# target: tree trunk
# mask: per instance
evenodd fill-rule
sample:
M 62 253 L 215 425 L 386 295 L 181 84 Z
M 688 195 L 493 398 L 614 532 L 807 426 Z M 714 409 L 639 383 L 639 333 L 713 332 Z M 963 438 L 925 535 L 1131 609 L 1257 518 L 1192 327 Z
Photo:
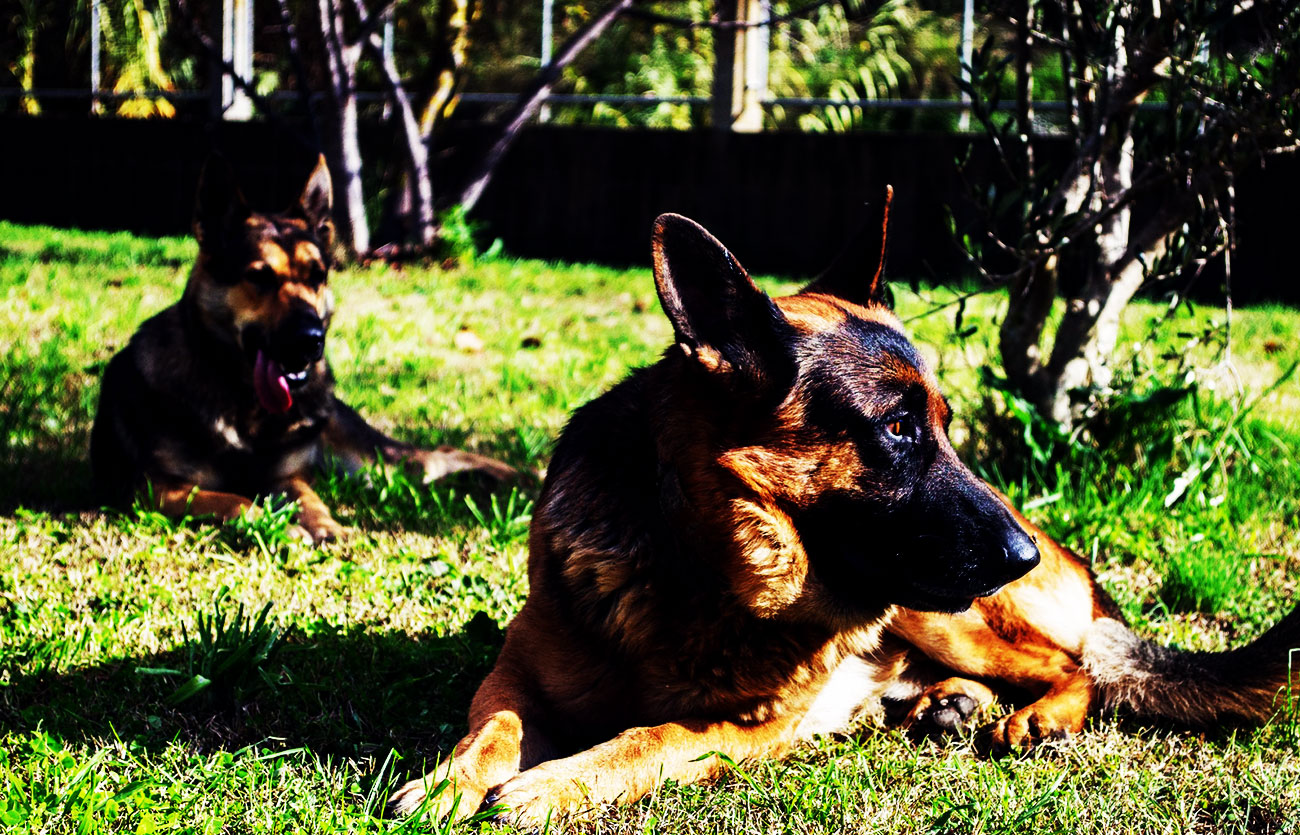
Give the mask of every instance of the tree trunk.
M 428 149 L 412 104 L 401 79 L 392 54 L 385 52 L 378 35 L 373 34 L 365 41 L 379 62 L 386 85 L 398 112 L 406 159 L 405 179 L 412 199 L 413 221 L 410 237 L 423 248 L 431 247 L 436 238 L 436 226 L 432 182 L 428 161 Z M 356 7 L 362 18 L 362 26 L 366 27 L 368 23 L 363 6 L 358 2 Z
M 21 5 L 20 13 L 16 16 L 22 42 L 22 53 L 17 62 L 16 74 L 22 94 L 20 101 L 20 108 L 24 114 L 33 116 L 40 115 L 41 109 L 38 99 L 34 95 L 34 74 L 36 59 L 38 38 L 41 28 L 38 12 L 39 3 L 35 0 L 29 0 Z M 98 37 L 98 32 L 92 36 Z
M 357 102 L 354 89 L 349 88 L 336 103 L 337 146 L 337 168 L 334 173 L 335 181 L 342 184 L 342 214 L 343 222 L 340 235 L 354 256 L 364 256 L 370 252 L 369 227 L 365 212 L 365 199 L 362 178 L 362 158 L 358 138 L 358 123 Z
M 1016 28 L 1016 110 L 1017 122 L 1024 154 L 1020 176 L 1024 182 L 1029 182 L 1034 175 L 1033 116 L 1032 34 L 1034 23 L 1034 0 L 1024 0 Z
M 1106 390 L 1114 377 L 1109 361 L 1117 342 L 1122 311 L 1141 286 L 1144 276 L 1141 263 L 1134 259 L 1120 266 L 1130 244 L 1130 208 L 1126 205 L 1106 216 L 1096 228 L 1099 258 L 1091 264 L 1082 290 L 1067 302 L 1047 366 L 1048 388 L 1039 406 L 1049 417 L 1068 427 L 1087 410 L 1087 403 L 1073 402 L 1071 392 L 1085 388 Z M 1102 211 L 1102 202 L 1107 196 L 1127 193 L 1133 188 L 1134 146 L 1130 114 L 1112 121 L 1109 140 L 1117 145 L 1101 155 L 1098 166 L 1102 188 L 1094 194 L 1093 211 Z
M 358 138 L 358 118 L 355 85 L 355 73 L 360 47 L 348 45 L 340 9 L 334 0 L 317 0 L 317 8 L 323 49 L 326 55 L 330 82 L 330 98 L 333 109 L 329 115 L 326 141 L 332 153 L 328 154 L 336 194 L 343 194 L 334 215 L 339 222 L 339 239 L 353 256 L 362 256 L 370 252 L 369 228 L 365 213 L 364 189 L 361 177 L 362 161 Z
M 1140 261 L 1126 257 L 1131 248 L 1129 204 L 1107 212 L 1108 202 L 1130 193 L 1133 187 L 1134 145 L 1131 129 L 1136 102 L 1111 102 L 1074 87 L 1083 97 L 1071 103 L 1072 122 L 1080 113 L 1093 115 L 1085 122 L 1099 130 L 1080 149 L 1080 158 L 1058 190 L 1064 217 L 1084 210 L 1101 218 L 1092 229 L 1081 230 L 1083 236 L 1096 236 L 1097 254 L 1085 264 L 1082 288 L 1067 301 L 1048 360 L 1044 362 L 1043 335 L 1059 285 L 1058 271 L 1065 266 L 1057 255 L 1042 254 L 1024 264 L 1012 282 L 1008 313 L 1000 331 L 1000 348 L 1008 381 L 1045 417 L 1069 429 L 1088 409 L 1088 401 L 1078 402 L 1073 393 L 1081 389 L 1107 389 L 1113 376 L 1109 361 L 1118 340 L 1121 313 L 1140 287 L 1144 276 Z M 1017 35 L 1021 39 L 1017 60 L 1018 84 L 1017 109 L 1026 151 L 1024 182 L 1033 178 L 1030 144 L 1031 92 L 1028 40 L 1032 16 L 1032 0 L 1026 0 Z M 1122 27 L 1117 27 L 1107 78 L 1123 78 L 1127 63 Z M 1043 254 L 1051 250 L 1048 230 L 1039 231 L 1037 244 Z M 1114 108 L 1103 117 L 1099 108 Z

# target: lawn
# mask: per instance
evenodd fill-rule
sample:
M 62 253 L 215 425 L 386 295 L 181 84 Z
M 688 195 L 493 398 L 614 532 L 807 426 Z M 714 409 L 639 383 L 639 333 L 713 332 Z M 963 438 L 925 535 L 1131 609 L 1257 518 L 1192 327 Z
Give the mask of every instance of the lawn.
M 274 512 L 255 524 L 221 526 L 167 520 L 147 511 L 103 512 L 90 499 L 85 455 L 100 369 L 142 319 L 176 299 L 193 255 L 192 242 L 0 225 L 0 827 L 13 832 L 380 832 L 415 826 L 376 817 L 388 792 L 450 748 L 463 731 L 468 702 L 525 595 L 526 527 L 553 441 L 572 410 L 663 350 L 672 332 L 659 312 L 649 271 L 492 259 L 450 269 L 376 266 L 335 275 L 339 309 L 328 347 L 342 396 L 382 428 L 414 443 L 454 443 L 501 457 L 531 474 L 516 494 L 489 496 L 462 482 L 421 487 L 387 471 L 322 481 L 321 492 L 354 537 L 317 548 L 287 540 Z M 1235 310 L 1229 364 L 1219 351 L 1223 309 L 1137 304 L 1130 311 L 1121 363 L 1142 392 L 1088 444 L 1057 437 L 1029 419 L 1007 438 L 990 430 L 989 413 L 1016 410 L 980 381 L 1003 300 L 898 285 L 897 306 L 938 371 L 959 415 L 953 433 L 977 466 L 1052 534 L 1085 555 L 1140 632 L 1193 649 L 1218 649 L 1250 639 L 1292 606 L 1299 569 L 1300 383 L 1285 376 L 1300 358 L 1300 313 L 1284 309 Z M 1030 756 L 994 761 L 976 755 L 971 739 L 919 743 L 868 722 L 855 735 L 819 739 L 782 762 L 747 764 L 711 786 L 670 786 L 632 807 L 603 810 L 573 827 L 580 832 L 1282 832 L 1300 829 L 1300 726 L 1294 721 L 1201 734 L 1105 717 L 1077 739 Z M 1155 385 L 1195 380 L 1195 392 L 1166 399 Z M 772 278 L 764 286 L 785 293 L 798 286 Z M 1166 314 L 1155 343 L 1142 338 Z

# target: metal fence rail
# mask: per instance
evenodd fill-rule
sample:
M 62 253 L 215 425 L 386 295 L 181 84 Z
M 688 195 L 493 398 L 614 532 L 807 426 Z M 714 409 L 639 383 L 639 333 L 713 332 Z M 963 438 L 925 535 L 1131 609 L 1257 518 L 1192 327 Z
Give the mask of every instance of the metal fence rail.
M 772 97 L 759 101 L 766 108 L 810 108 L 844 106 L 883 111 L 916 110 L 958 112 L 969 112 L 970 104 L 962 99 L 847 99 L 823 97 Z M 143 99 L 163 98 L 173 102 L 201 101 L 209 99 L 209 93 L 201 90 L 114 92 L 96 91 L 80 88 L 44 88 L 28 91 L 12 88 L 0 88 L 0 100 L 28 97 L 62 100 L 74 99 L 94 99 L 101 102 L 115 102 Z M 549 105 L 581 107 L 599 103 L 630 106 L 656 106 L 661 104 L 707 106 L 713 101 L 709 96 L 666 96 L 619 94 L 551 94 L 544 99 Z M 457 96 L 463 104 L 506 105 L 517 101 L 518 93 L 465 92 Z M 1067 112 L 1069 102 L 1044 100 L 1033 102 L 1034 110 L 1044 112 Z M 356 96 L 360 102 L 370 104 L 386 103 L 390 96 L 380 91 L 359 91 Z M 272 102 L 295 102 L 301 97 L 296 91 L 280 90 L 263 97 Z M 1144 111 L 1159 111 L 1169 107 L 1165 102 L 1142 102 L 1138 109 Z M 998 110 L 1012 110 L 1016 103 L 1002 100 L 996 106 Z M 312 101 L 322 100 L 327 94 L 313 91 L 309 96 Z

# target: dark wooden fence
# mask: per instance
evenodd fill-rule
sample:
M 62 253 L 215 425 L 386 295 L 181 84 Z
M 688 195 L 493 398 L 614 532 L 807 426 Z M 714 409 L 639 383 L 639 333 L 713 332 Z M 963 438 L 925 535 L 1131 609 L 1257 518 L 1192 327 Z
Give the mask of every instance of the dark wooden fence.
M 961 274 L 964 263 L 949 231 L 948 206 L 961 225 L 969 213 L 954 163 L 970 140 L 947 134 L 728 134 L 577 128 L 537 127 L 525 130 L 474 214 L 488 236 L 502 238 L 508 251 L 522 256 L 628 265 L 649 263 L 648 233 L 654 216 L 666 210 L 688 214 L 712 229 L 752 271 L 806 276 L 825 267 L 855 224 L 861 204 L 888 182 L 896 189 L 890 257 L 892 275 L 944 279 Z M 252 202 L 269 207 L 286 204 L 301 185 L 316 153 L 310 137 L 265 122 L 225 123 L 212 128 L 192 121 L 0 118 L 0 218 L 21 222 L 170 234 L 187 233 L 199 169 L 208 150 L 217 147 L 234 162 Z M 1300 160 L 1279 157 L 1266 170 L 1249 172 L 1239 180 L 1240 247 L 1234 259 L 1234 292 L 1238 301 L 1279 300 L 1300 303 L 1300 290 L 1290 246 L 1297 215 L 1288 198 L 1300 191 Z M 438 184 L 453 184 L 488 137 L 483 128 L 469 127 L 453 132 L 438 152 Z M 376 126 L 361 137 L 369 160 L 392 152 L 390 133 Z M 1220 279 L 1212 272 L 1201 279 L 1200 296 L 1214 299 Z M 1045 156 L 1057 152 L 1046 142 Z

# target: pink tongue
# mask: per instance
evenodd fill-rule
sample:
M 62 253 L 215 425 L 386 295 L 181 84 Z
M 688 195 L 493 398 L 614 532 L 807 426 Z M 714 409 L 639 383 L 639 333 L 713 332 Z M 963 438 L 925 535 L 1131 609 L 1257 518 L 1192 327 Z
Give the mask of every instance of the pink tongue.
M 262 406 L 270 412 L 278 414 L 286 412 L 292 404 L 288 383 L 279 364 L 265 356 L 263 352 L 259 350 L 256 357 L 253 381 L 256 395 Z

